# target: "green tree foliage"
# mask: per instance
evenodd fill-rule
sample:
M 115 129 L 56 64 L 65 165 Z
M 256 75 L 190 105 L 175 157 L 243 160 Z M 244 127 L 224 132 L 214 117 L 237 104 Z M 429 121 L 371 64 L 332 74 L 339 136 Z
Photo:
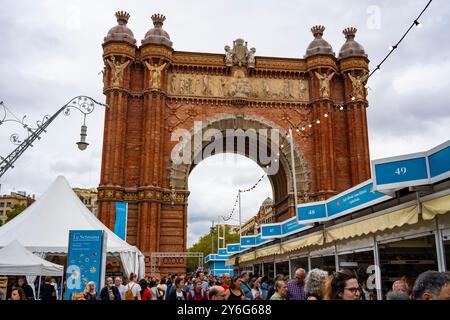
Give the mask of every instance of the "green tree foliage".
M 6 214 L 7 218 L 5 222 L 6 223 L 10 221 L 15 217 L 20 214 L 20 213 L 26 209 L 26 205 L 22 205 L 16 204 L 10 209 L 13 209 Z
M 204 235 L 195 243 L 192 247 L 188 248 L 188 252 L 202 252 L 205 257 L 212 253 L 211 246 L 213 241 L 214 248 L 213 253 L 217 253 L 217 226 L 215 226 L 214 231 Z M 231 227 L 226 225 L 225 230 L 225 236 L 226 244 L 239 243 L 239 234 L 230 233 Z M 198 258 L 190 258 L 187 262 L 188 271 L 195 271 L 198 266 Z M 221 234 L 223 229 L 221 228 Z

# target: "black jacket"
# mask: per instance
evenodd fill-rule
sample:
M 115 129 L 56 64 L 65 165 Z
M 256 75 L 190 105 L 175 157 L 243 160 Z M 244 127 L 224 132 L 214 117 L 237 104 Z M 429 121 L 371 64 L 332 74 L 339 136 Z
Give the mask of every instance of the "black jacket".
M 169 300 L 174 301 L 178 300 L 177 299 L 176 294 L 176 290 L 172 290 L 169 295 Z M 183 300 L 187 300 L 187 296 L 186 292 L 182 290 Z
M 33 290 L 31 286 L 27 284 L 23 284 L 22 287 L 21 287 L 25 294 L 27 298 L 27 300 L 34 300 L 34 294 Z
M 106 285 L 101 291 L 99 296 L 101 300 L 111 300 L 109 295 L 108 292 L 108 288 Z M 118 289 L 114 286 L 112 286 L 111 289 L 114 296 L 114 300 L 121 300 L 121 297 Z
M 54 286 L 48 283 L 44 283 L 46 284 L 42 284 L 41 287 L 40 292 L 41 300 L 57 300 L 56 291 Z

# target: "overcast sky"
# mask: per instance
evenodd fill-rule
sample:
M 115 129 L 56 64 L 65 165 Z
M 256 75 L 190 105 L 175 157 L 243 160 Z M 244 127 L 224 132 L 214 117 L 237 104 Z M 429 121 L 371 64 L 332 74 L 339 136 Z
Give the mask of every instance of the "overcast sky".
M 302 1 L 167 1 L 2 1 L 0 17 L 2 43 L 0 53 L 0 99 L 20 118 L 25 114 L 30 125 L 46 114 L 51 114 L 73 97 L 83 93 L 104 102 L 100 72 L 103 68 L 101 43 L 108 30 L 116 24 L 114 13 L 118 10 L 125 10 L 132 15 L 128 25 L 133 31 L 138 44 L 152 25 L 150 17 L 153 13 L 163 13 L 167 18 L 163 28 L 170 34 L 175 50 L 223 53 L 224 44 L 232 45 L 234 39 L 241 37 L 262 56 L 302 57 L 312 38 L 310 27 L 320 23 L 326 26 L 324 37 L 338 53 L 345 40 L 342 31 L 346 26 L 358 27 L 356 39 L 364 46 L 374 68 L 387 52 L 389 46 L 395 43 L 429 0 L 394 1 L 326 0 Z M 448 34 L 450 27 L 450 2 L 435 0 L 421 20 L 422 28 L 413 30 L 384 66 L 382 72 L 373 76 L 370 81 L 368 118 L 371 159 L 427 150 L 449 139 L 450 135 L 449 89 L 450 85 L 450 56 Z M 15 167 L 1 178 L 1 193 L 20 190 L 40 196 L 58 175 L 64 175 L 73 187 L 98 187 L 102 147 L 104 112 L 100 106 L 87 120 L 89 148 L 83 152 L 77 150 L 75 143 L 79 138 L 82 115 L 74 111 L 70 117 L 61 116 L 48 128 L 48 132 L 15 163 Z M 189 180 L 191 194 L 189 202 L 189 245 L 207 231 L 212 219 L 230 212 L 238 189 L 250 186 L 261 177 L 262 170 L 250 160 L 237 156 L 222 157 L 218 156 L 205 160 L 194 169 Z M 255 214 L 262 201 L 273 193 L 270 184 L 266 178 L 255 191 L 243 196 L 243 220 Z M 0 125 L 0 155 L 5 156 L 15 147 L 8 140 L 12 132 L 24 133 L 17 124 Z

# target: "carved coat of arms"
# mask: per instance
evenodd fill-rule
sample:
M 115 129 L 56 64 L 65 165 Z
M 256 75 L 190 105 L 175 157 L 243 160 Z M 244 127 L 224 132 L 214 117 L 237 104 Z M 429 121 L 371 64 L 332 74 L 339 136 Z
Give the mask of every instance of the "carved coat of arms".
M 251 47 L 250 51 L 247 46 L 247 42 L 242 39 L 236 39 L 233 43 L 233 50 L 227 44 L 224 49 L 225 49 L 225 65 L 231 67 L 234 65 L 238 65 L 239 67 L 246 66 L 250 68 L 255 68 L 255 57 L 256 49 Z

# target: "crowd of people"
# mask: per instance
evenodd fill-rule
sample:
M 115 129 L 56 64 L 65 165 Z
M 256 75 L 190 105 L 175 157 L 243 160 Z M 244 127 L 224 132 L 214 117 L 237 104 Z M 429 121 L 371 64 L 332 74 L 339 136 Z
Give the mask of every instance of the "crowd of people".
M 185 300 L 328 300 L 376 300 L 376 292 L 368 289 L 367 282 L 368 275 L 364 273 L 359 273 L 349 269 L 345 269 L 332 274 L 320 269 L 313 269 L 307 273 L 304 269 L 300 268 L 295 271 L 295 277 L 290 279 L 281 274 L 277 275 L 275 279 L 243 272 L 238 276 L 231 277 L 228 273 L 218 276 L 208 275 L 203 272 L 183 275 L 174 274 L 158 279 L 153 277 L 138 280 L 136 274 L 131 273 L 126 284 L 121 277 L 108 277 L 105 282 L 105 286 L 98 291 L 94 282 L 88 282 L 83 293 L 77 295 L 76 300 L 166 300 L 170 301 Z M 388 300 L 450 300 L 450 274 L 434 271 L 426 271 L 418 276 L 411 287 L 405 277 L 394 282 L 391 290 L 384 296 Z M 11 292 L 11 300 L 22 300 L 33 299 L 33 291 L 23 276 Z M 48 277 L 40 289 L 40 299 L 45 300 L 56 300 L 58 296 L 57 287 Z

